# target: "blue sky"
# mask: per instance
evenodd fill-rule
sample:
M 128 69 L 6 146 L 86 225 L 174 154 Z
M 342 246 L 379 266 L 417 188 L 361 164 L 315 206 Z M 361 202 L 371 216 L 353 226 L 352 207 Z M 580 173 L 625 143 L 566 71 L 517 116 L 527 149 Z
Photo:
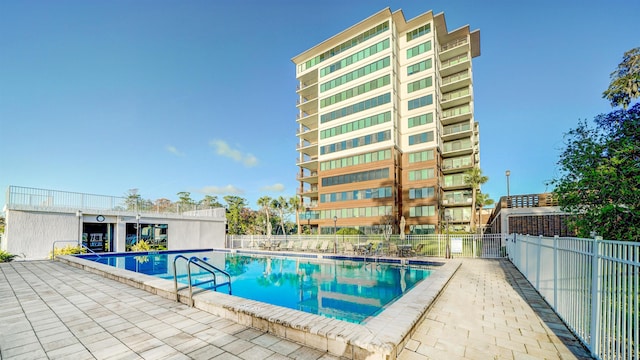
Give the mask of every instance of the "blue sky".
M 543 0 L 539 1 L 382 1 L 378 0 L 322 1 L 255 0 L 221 1 L 26 1 L 2 0 L 0 4 L 0 207 L 5 203 L 5 189 L 11 185 L 119 196 L 136 187 L 145 199 L 167 198 L 177 200 L 176 193 L 188 190 L 197 201 L 207 194 L 243 196 L 254 209 L 260 195 L 292 197 L 296 192 L 296 73 L 291 58 L 384 8 L 402 9 L 407 20 L 427 11 L 444 12 L 449 30 L 468 24 L 481 32 L 481 56 L 474 59 L 475 118 L 480 124 L 481 167 L 490 180 L 482 189 L 496 199 L 506 194 L 505 169 L 511 170 L 510 194 L 538 193 L 552 190 L 544 184 L 558 175 L 557 160 L 563 145 L 563 135 L 578 122 L 612 110 L 601 94 L 625 51 L 640 45 L 640 1 Z

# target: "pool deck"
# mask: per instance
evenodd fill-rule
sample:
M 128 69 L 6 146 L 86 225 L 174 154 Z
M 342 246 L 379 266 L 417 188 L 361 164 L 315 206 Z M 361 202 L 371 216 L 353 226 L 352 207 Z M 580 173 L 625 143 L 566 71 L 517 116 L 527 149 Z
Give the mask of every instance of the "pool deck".
M 178 303 L 167 298 L 57 261 L 30 261 L 0 264 L 0 359 L 184 359 L 337 359 L 342 358 L 303 344 L 303 341 L 247 326 L 226 317 Z M 422 321 L 405 338 L 396 358 L 403 360 L 450 359 L 590 359 L 587 352 L 510 262 L 505 260 L 463 259 L 448 284 L 431 305 Z M 352 350 L 352 358 L 369 358 Z

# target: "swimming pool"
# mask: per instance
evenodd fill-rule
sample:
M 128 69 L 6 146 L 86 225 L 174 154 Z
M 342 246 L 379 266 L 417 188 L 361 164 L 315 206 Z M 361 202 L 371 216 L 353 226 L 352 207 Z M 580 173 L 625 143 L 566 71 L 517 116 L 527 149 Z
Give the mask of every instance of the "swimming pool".
M 156 253 L 103 255 L 98 258 L 91 256 L 82 256 L 104 264 L 166 279 L 173 279 L 173 261 L 176 256 L 181 255 L 188 257 L 195 256 L 204 259 L 211 264 L 228 272 L 231 276 L 233 295 L 249 299 L 359 324 L 363 323 L 383 310 L 419 283 L 430 276 L 433 269 L 422 266 L 401 266 L 396 264 L 356 261 L 352 258 L 343 258 L 325 259 L 314 257 L 303 257 L 264 255 L 215 251 L 204 252 L 162 252 Z M 179 262 L 177 267 L 178 281 L 187 284 L 186 262 Z M 211 275 L 191 270 L 196 278 Z M 220 288 L 219 292 L 227 292 L 227 288 Z

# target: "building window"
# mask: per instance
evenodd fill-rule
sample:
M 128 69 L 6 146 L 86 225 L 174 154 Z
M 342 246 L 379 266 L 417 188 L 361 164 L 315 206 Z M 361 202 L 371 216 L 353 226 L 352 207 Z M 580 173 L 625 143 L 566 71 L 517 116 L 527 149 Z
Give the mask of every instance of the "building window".
M 409 93 L 426 88 L 432 86 L 432 77 L 428 77 L 423 79 L 407 84 L 407 90 Z
M 349 106 L 321 115 L 321 123 L 325 123 L 353 114 L 386 104 L 391 101 L 390 92 L 382 95 L 369 99 L 353 105 Z
M 347 83 L 389 66 L 390 64 L 390 57 L 385 57 L 387 58 L 382 59 L 349 73 L 339 77 L 331 80 L 325 83 L 321 84 L 320 88 L 320 92 L 323 92 Z
M 415 199 L 430 198 L 434 197 L 434 187 L 425 187 L 423 188 L 415 188 L 409 189 L 409 198 L 411 199 Z
M 330 170 L 368 163 L 387 160 L 391 159 L 391 150 L 381 150 L 377 151 L 338 159 L 322 162 L 320 165 L 322 171 Z
M 409 171 L 408 176 L 409 174 L 409 181 L 414 181 L 431 179 L 434 178 L 434 169 L 432 168 L 427 168 L 429 169 L 425 169 Z
M 413 117 L 408 118 L 408 126 L 409 128 L 417 126 L 425 125 L 433 122 L 433 113 L 426 113 L 428 114 L 424 114 Z
M 414 235 L 435 234 L 435 225 L 433 224 L 420 224 L 416 225 L 411 225 L 410 228 L 410 234 Z
M 407 59 L 408 59 L 431 50 L 431 40 L 426 42 L 412 48 L 408 49 L 407 50 Z
M 312 67 L 318 64 L 323 61 L 328 59 L 361 43 L 389 29 L 389 22 L 387 21 L 375 27 L 370 29 L 359 35 L 313 58 L 300 65 L 300 71 L 303 71 Z
M 390 40 L 386 39 L 365 49 L 358 52 L 339 61 L 321 69 L 320 70 L 320 77 L 323 77 L 348 66 L 363 60 L 377 53 L 389 48 Z
M 409 136 L 409 145 L 414 145 L 433 141 L 434 139 L 433 131 L 423 133 Z
M 434 151 L 432 150 L 425 150 L 427 151 L 422 151 L 408 154 L 409 159 L 409 163 L 422 162 L 432 160 L 434 160 Z
M 357 200 L 372 199 L 377 199 L 390 198 L 392 195 L 392 187 L 384 187 L 382 188 L 364 189 L 334 193 L 320 194 L 320 202 L 322 203 L 335 202 Z
M 407 68 L 407 75 L 412 75 L 426 70 L 431 68 L 432 66 L 432 59 L 430 58 L 428 59 L 420 62 L 409 66 Z
M 357 86 L 353 88 L 344 91 L 323 99 L 321 99 L 320 104 L 321 108 L 332 105 L 337 103 L 365 93 L 380 88 L 389 84 L 390 82 L 390 75 L 386 75 L 382 77 Z
M 406 33 L 406 38 L 407 42 L 408 42 L 429 33 L 431 29 L 431 25 L 429 24 L 425 24 L 425 25 Z
M 386 141 L 391 139 L 391 134 L 390 129 L 386 131 L 380 132 L 375 134 L 365 135 L 357 138 L 351 139 L 328 145 L 320 147 L 320 153 L 323 155 L 355 148 L 368 145 Z
M 410 214 L 408 215 L 411 217 L 415 217 L 434 216 L 435 214 L 435 206 L 419 206 L 415 207 L 410 207 L 409 210 Z
M 412 110 L 418 108 L 426 106 L 433 104 L 433 95 L 429 94 L 431 95 L 424 96 L 416 99 L 410 100 L 408 102 L 408 110 Z
M 374 180 L 386 179 L 389 178 L 389 168 L 383 168 L 379 169 L 355 173 L 322 178 L 322 187 L 353 183 Z

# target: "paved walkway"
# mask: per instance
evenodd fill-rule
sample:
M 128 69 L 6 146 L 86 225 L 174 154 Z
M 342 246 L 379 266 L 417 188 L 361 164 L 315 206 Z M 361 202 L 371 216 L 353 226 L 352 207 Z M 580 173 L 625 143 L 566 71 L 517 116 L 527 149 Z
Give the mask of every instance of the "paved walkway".
M 399 356 L 399 360 L 454 359 L 591 359 L 591 356 L 517 269 L 508 260 L 466 259 L 434 304 Z
M 0 359 L 297 359 L 336 359 L 327 354 L 186 306 L 106 278 L 55 262 L 47 261 L 0 263 Z M 588 354 L 514 267 L 505 260 L 470 260 L 465 261 L 400 354 L 399 360 L 428 359 L 576 359 L 589 358 Z

